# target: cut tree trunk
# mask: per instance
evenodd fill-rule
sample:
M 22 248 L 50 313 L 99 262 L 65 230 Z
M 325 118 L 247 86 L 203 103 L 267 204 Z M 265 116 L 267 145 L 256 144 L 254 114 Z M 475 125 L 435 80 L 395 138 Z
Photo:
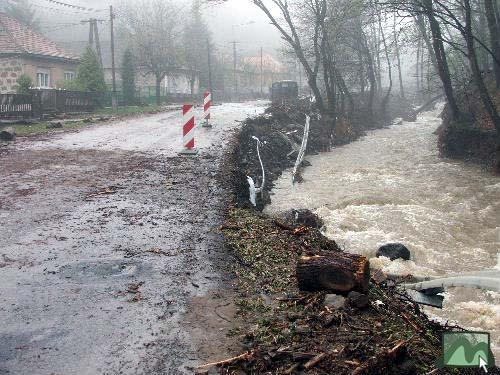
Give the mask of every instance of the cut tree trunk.
M 364 293 L 368 291 L 370 275 L 368 258 L 358 255 L 339 252 L 335 253 L 311 256 L 302 256 L 297 263 L 296 273 L 299 289 L 303 291 L 330 291 L 338 293 L 345 294 L 353 290 Z

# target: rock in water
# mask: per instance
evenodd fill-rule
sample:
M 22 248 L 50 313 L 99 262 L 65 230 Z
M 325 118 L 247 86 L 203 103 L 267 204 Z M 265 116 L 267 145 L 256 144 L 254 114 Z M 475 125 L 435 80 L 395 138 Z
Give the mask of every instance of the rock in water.
M 15 130 L 14 129 L 9 127 L 10 128 L 6 128 L 0 131 L 0 139 L 6 141 L 13 141 L 16 136 Z
M 294 210 L 288 211 L 285 215 L 285 221 L 293 225 L 302 225 L 307 227 L 316 228 L 321 228 L 324 224 L 323 220 L 311 211 L 306 209 L 302 209 L 298 210 L 292 209 Z
M 391 262 L 392 261 L 397 259 L 410 260 L 411 254 L 407 247 L 400 243 L 392 243 L 381 246 L 377 251 L 376 254 L 377 257 L 385 257 L 390 258 Z

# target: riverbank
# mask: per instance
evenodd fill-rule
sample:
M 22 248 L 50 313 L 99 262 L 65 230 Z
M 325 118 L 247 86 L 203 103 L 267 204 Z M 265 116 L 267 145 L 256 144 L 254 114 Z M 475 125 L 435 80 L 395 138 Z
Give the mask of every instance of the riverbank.
M 228 250 L 235 261 L 232 266 L 236 285 L 238 315 L 242 324 L 230 332 L 244 344 L 241 355 L 225 361 L 221 373 L 266 373 L 291 374 L 295 373 L 376 374 L 415 374 L 468 373 L 436 369 L 436 362 L 441 353 L 441 332 L 459 328 L 434 323 L 406 295 L 396 291 L 394 282 L 377 273 L 372 276 L 366 305 L 357 305 L 348 298 L 321 293 L 303 293 L 298 290 L 294 269 L 300 256 L 313 254 L 317 251 L 341 251 L 337 243 L 323 236 L 319 230 L 268 217 L 250 206 L 246 176 L 251 175 L 260 184 L 261 167 L 255 152 L 256 142 L 251 136 L 256 136 L 262 141 L 261 154 L 266 170 L 267 189 L 274 185 L 284 169 L 293 166 L 294 160 L 286 156 L 291 151 L 290 140 L 298 144 L 302 135 L 300 121 L 304 120 L 303 114 L 281 108 L 275 108 L 264 115 L 245 122 L 232 156 L 232 182 L 236 200 L 235 208 L 230 211 L 227 221 L 222 227 Z M 325 150 L 320 123 L 314 117 L 311 123 L 309 153 L 314 154 Z M 258 209 L 264 209 L 270 198 L 265 195 L 258 200 Z
M 498 160 L 500 153 L 497 153 L 498 141 L 499 136 L 481 101 L 477 87 L 472 82 L 461 90 L 456 91 L 456 99 L 459 107 L 462 112 L 463 119 L 459 123 L 452 120 L 448 106 L 446 105 L 443 111 L 443 123 L 438 132 L 439 137 L 438 144 L 441 154 L 446 157 L 474 163 L 500 174 L 500 161 Z M 496 88 L 494 77 L 486 76 L 486 82 L 493 101 L 500 112 L 500 90 Z

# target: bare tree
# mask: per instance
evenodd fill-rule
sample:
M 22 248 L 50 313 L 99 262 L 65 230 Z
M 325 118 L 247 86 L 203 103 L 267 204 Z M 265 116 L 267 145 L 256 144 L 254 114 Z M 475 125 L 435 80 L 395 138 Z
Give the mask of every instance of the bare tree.
M 489 32 L 491 47 L 491 49 L 496 58 L 497 59 L 493 59 L 493 68 L 495 75 L 497 88 L 500 88 L 500 26 L 500 19 L 498 19 L 497 13 L 495 7 L 496 1 L 492 0 L 484 0 L 484 4 L 487 21 Z
M 304 68 L 310 88 L 315 96 L 318 108 L 322 113 L 326 113 L 327 109 L 322 94 L 318 85 L 318 75 L 322 61 L 321 48 L 321 39 L 322 27 L 325 21 L 319 18 L 326 16 L 326 0 L 306 0 L 302 7 L 309 13 L 308 16 L 313 16 L 314 22 L 307 31 L 306 36 L 300 34 L 298 17 L 292 12 L 291 6 L 298 4 L 291 1 L 291 5 L 287 0 L 250 0 L 265 13 L 273 25 L 278 29 L 281 34 L 283 39 L 292 47 L 297 57 Z M 278 19 L 271 10 L 270 5 L 275 7 L 280 13 L 282 20 Z M 306 49 L 303 42 L 308 39 L 310 48 Z
M 177 21 L 180 13 L 180 7 L 173 0 L 150 0 L 135 4 L 127 9 L 120 18 L 129 34 L 134 54 L 137 59 L 138 67 L 141 73 L 153 75 L 155 79 L 156 95 L 156 101 L 158 105 L 161 104 L 161 85 L 166 76 L 174 69 L 180 67 L 182 63 L 182 51 L 178 41 L 177 35 L 182 34 L 181 23 Z

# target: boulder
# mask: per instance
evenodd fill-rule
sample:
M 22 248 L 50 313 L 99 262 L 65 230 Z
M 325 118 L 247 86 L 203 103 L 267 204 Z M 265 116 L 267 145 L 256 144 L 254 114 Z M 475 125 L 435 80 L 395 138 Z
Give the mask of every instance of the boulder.
M 0 139 L 6 141 L 11 141 L 15 139 L 16 135 L 15 131 L 13 128 L 9 127 L 7 128 L 5 128 L 0 131 Z
M 407 247 L 400 243 L 390 243 L 380 247 L 377 251 L 376 254 L 377 257 L 385 257 L 390 258 L 391 261 L 397 259 L 410 260 L 411 254 Z
M 367 307 L 370 303 L 369 297 L 365 294 L 354 291 L 351 291 L 348 295 L 347 299 L 349 304 L 350 305 L 354 307 L 359 309 L 363 309 Z
M 311 211 L 306 209 L 299 209 L 301 210 L 292 209 L 286 213 L 284 218 L 286 222 L 295 225 L 300 225 L 313 228 L 321 228 L 324 224 L 323 220 Z
M 346 298 L 340 295 L 332 294 L 327 294 L 324 301 L 324 305 L 330 307 L 328 308 L 338 309 L 343 308 L 345 304 Z

